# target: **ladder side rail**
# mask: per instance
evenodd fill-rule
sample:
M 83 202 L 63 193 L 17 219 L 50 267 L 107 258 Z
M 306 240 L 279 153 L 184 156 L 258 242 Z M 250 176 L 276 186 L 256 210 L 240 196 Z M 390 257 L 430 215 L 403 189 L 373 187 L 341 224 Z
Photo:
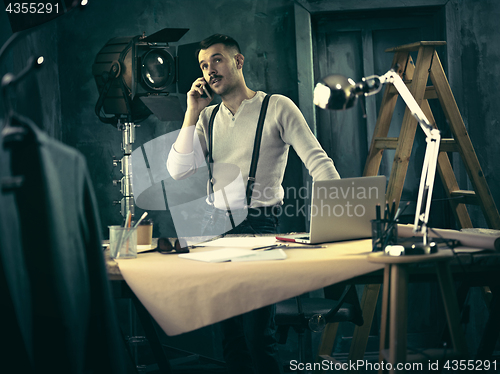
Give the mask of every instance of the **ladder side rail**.
M 379 138 L 386 138 L 388 134 L 391 122 L 398 97 L 398 93 L 397 90 L 391 90 L 392 85 L 387 85 L 385 88 L 380 108 L 370 146 L 367 159 L 364 170 L 363 176 L 374 176 L 378 174 L 384 150 L 377 147 L 376 140 Z M 407 65 L 407 60 L 409 57 L 409 52 L 398 52 L 394 54 L 392 65 L 394 67 L 398 66 L 403 67 Z
M 459 186 L 452 167 L 448 154 L 440 148 L 440 152 L 438 158 L 438 172 L 442 181 L 446 195 L 449 200 L 453 213 L 457 222 L 459 223 L 461 228 L 473 228 L 472 224 L 466 205 L 459 200 L 452 198 L 451 192 L 459 190 Z M 421 108 L 432 125 L 437 128 L 436 122 L 427 99 L 422 102 Z
M 403 119 L 398 144 L 396 150 L 388 185 L 386 196 L 388 201 L 395 201 L 397 206 L 399 204 L 403 189 L 413 145 L 418 122 L 407 106 Z M 420 106 L 424 98 L 434 47 L 425 46 L 419 48 L 417 59 L 415 66 L 413 77 L 408 76 L 412 81 L 410 92 L 419 106 Z

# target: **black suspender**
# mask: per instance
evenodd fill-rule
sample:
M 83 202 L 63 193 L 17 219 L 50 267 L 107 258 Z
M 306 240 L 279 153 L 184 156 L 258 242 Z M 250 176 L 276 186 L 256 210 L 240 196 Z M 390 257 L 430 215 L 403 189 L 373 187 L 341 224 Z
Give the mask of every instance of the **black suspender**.
M 208 155 L 207 164 L 209 176 L 209 189 L 208 194 L 209 202 L 213 204 L 213 181 L 214 183 L 212 172 L 213 158 L 212 154 L 213 144 L 213 125 L 215 117 L 219 109 L 221 104 L 219 103 L 213 110 L 209 121 L 208 128 Z
M 257 126 L 254 143 L 252 158 L 246 190 L 246 203 L 249 208 L 252 196 L 260 149 L 262 135 L 265 118 L 269 101 L 271 95 L 268 94 L 264 99 L 262 104 Z M 208 126 L 208 152 L 207 163 L 209 175 L 209 201 L 213 203 L 213 181 L 214 183 L 212 172 L 213 157 L 212 153 L 213 147 L 213 124 L 217 113 L 221 104 L 219 104 L 213 109 Z M 229 207 L 227 206 L 232 225 L 234 228 L 234 223 L 231 216 Z
M 264 123 L 268 105 L 269 101 L 271 95 L 267 95 L 264 99 L 262 104 L 258 122 L 255 137 L 252 158 L 247 185 L 246 192 L 246 198 L 247 206 L 250 207 L 251 200 L 254 186 L 258 160 L 260 151 L 260 147 Z

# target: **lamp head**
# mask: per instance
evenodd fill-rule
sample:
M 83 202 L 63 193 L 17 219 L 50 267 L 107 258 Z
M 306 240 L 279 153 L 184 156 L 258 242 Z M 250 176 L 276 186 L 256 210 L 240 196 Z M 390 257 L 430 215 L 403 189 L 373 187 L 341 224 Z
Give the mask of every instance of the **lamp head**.
M 355 92 L 356 85 L 353 80 L 342 75 L 330 75 L 322 79 L 316 86 L 314 90 L 314 104 L 323 109 L 338 110 L 343 110 L 351 108 L 355 105 L 357 96 Z

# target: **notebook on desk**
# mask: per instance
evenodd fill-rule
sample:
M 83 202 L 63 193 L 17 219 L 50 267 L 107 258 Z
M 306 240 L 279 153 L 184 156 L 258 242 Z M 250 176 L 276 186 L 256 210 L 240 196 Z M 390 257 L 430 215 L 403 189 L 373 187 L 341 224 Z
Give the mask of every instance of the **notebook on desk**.
M 281 235 L 275 236 L 278 240 L 309 244 L 366 238 L 371 237 L 371 220 L 376 219 L 376 207 L 378 203 L 383 208 L 385 204 L 386 176 L 369 177 L 351 178 L 313 182 L 310 216 L 310 232 L 305 234 L 287 235 Z

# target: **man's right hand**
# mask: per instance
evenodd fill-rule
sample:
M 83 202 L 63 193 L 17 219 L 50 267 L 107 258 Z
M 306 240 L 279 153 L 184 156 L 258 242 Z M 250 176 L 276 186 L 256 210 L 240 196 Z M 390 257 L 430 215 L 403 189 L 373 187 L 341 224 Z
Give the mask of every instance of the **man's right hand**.
M 193 82 L 191 89 L 187 94 L 187 110 L 196 112 L 200 113 L 205 107 L 209 105 L 213 98 L 207 97 L 201 97 L 204 93 L 203 87 L 208 84 L 202 76 Z
M 203 86 L 207 84 L 204 78 L 197 78 L 192 85 L 190 91 L 187 92 L 187 110 L 185 114 L 182 128 L 174 145 L 174 148 L 178 153 L 185 154 L 193 152 L 193 135 L 198 118 L 202 110 L 212 102 L 212 98 L 202 97 L 203 92 Z

